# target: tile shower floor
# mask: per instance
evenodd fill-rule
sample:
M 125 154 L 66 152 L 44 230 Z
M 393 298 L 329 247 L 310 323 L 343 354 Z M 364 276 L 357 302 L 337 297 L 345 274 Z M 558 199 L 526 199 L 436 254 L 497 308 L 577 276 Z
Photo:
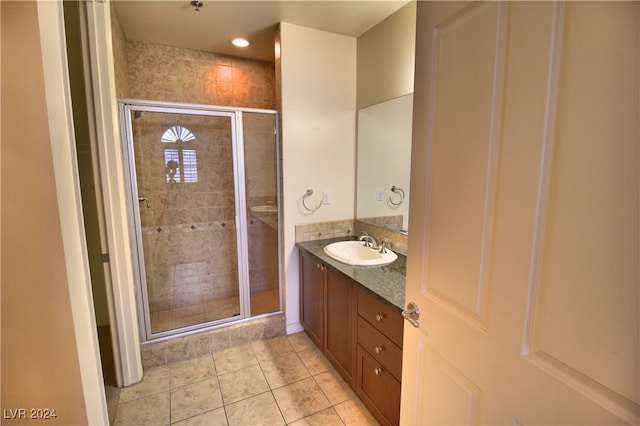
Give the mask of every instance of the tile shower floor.
M 150 313 L 151 321 L 151 329 L 153 333 L 157 333 L 207 322 L 232 317 L 240 313 L 239 297 L 220 299 L 214 300 L 207 302 L 200 302 L 163 310 L 154 311 Z M 280 309 L 279 291 L 277 289 L 251 293 L 251 311 L 250 316 L 256 316 L 261 314 L 275 312 Z
M 141 383 L 122 389 L 107 387 L 107 397 L 111 423 L 117 425 L 290 425 L 378 425 L 375 420 L 325 358 L 303 332 L 287 336 L 282 336 L 216 352 L 210 355 L 147 370 Z

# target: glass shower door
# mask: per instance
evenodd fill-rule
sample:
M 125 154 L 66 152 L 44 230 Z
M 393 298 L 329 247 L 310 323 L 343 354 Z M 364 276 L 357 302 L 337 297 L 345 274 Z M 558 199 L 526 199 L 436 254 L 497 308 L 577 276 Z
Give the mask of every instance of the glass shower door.
M 139 202 L 134 210 L 140 217 L 133 220 L 137 225 L 139 266 L 142 279 L 141 289 L 147 339 L 173 334 L 178 329 L 184 331 L 233 320 L 245 316 L 241 283 L 243 279 L 239 259 L 243 257 L 237 241 L 240 235 L 236 221 L 238 204 L 238 188 L 235 149 L 234 114 L 229 112 L 182 111 L 165 108 L 148 107 L 137 109 L 127 106 L 124 119 L 129 121 L 129 138 L 132 142 L 129 162 L 132 169 L 132 197 Z
M 251 316 L 276 312 L 281 309 L 280 290 L 279 286 L 280 280 L 280 257 L 279 246 L 280 229 L 278 209 L 279 199 L 279 178 L 278 168 L 279 148 L 276 127 L 276 115 L 267 113 L 243 112 L 242 117 L 247 215 L 249 292 Z

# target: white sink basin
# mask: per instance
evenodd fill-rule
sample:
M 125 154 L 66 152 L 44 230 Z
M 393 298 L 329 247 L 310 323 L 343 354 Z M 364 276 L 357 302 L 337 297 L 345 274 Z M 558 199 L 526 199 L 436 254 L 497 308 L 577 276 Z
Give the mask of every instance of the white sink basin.
M 361 241 L 343 241 L 330 244 L 324 247 L 324 251 L 329 257 L 346 264 L 360 266 L 381 266 L 389 264 L 397 259 L 397 255 L 392 251 L 388 249 L 383 253 L 369 247 L 365 247 Z

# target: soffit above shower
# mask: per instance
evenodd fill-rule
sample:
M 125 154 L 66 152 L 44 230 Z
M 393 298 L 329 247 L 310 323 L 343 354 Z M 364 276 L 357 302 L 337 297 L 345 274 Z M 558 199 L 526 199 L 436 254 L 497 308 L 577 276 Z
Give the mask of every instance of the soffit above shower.
M 408 0 L 372 1 L 367 0 L 347 1 L 223 1 L 203 0 L 203 5 L 197 12 L 189 1 L 172 1 L 152 0 L 140 1 L 116 0 L 114 3 L 122 29 L 127 39 L 268 61 L 274 62 L 274 29 L 279 21 L 353 37 L 358 37 L 408 3 Z M 247 48 L 238 48 L 231 45 L 229 39 L 240 36 L 250 39 L 252 44 Z

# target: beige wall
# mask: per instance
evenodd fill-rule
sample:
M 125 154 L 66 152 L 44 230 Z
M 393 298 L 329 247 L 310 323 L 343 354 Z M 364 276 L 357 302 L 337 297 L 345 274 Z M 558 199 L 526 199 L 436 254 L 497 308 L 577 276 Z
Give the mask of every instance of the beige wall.
M 331 221 L 339 219 L 350 219 L 354 218 L 356 78 L 356 39 L 281 22 L 280 28 L 282 116 L 284 217 L 284 257 L 286 273 L 287 325 L 289 333 L 299 328 L 298 293 L 298 270 L 297 251 L 295 247 L 295 224 Z M 307 212 L 299 201 L 309 187 L 315 191 L 308 204 L 316 206 L 323 191 L 330 192 L 330 204 L 324 205 L 314 213 Z
M 37 408 L 56 409 L 57 418 L 51 421 L 37 420 L 38 424 L 87 424 L 77 350 L 71 311 L 55 186 L 45 98 L 36 2 L 1 2 L 2 129 L 1 188 L 1 246 L 2 251 L 1 270 L 1 330 L 2 334 L 1 363 L 2 409 Z M 34 420 L 4 420 L 2 424 L 33 424 Z
M 357 108 L 359 109 L 413 92 L 415 52 L 416 3 L 413 1 L 408 4 L 358 38 L 357 43 Z
M 280 57 L 276 55 L 276 66 L 280 75 L 278 81 L 282 86 L 279 100 L 282 104 L 283 173 L 285 208 L 285 230 L 284 246 L 288 332 L 296 331 L 298 316 L 298 270 L 297 253 L 294 249 L 296 225 L 351 220 L 355 217 L 356 129 L 356 109 L 413 92 L 416 5 L 413 1 L 357 39 L 315 30 L 286 23 L 280 23 Z M 307 188 L 314 189 L 314 194 L 307 203 L 311 206 L 317 205 L 324 190 L 329 192 L 331 202 L 314 213 L 306 212 L 299 201 Z M 343 232 L 354 232 L 350 228 L 340 227 Z

